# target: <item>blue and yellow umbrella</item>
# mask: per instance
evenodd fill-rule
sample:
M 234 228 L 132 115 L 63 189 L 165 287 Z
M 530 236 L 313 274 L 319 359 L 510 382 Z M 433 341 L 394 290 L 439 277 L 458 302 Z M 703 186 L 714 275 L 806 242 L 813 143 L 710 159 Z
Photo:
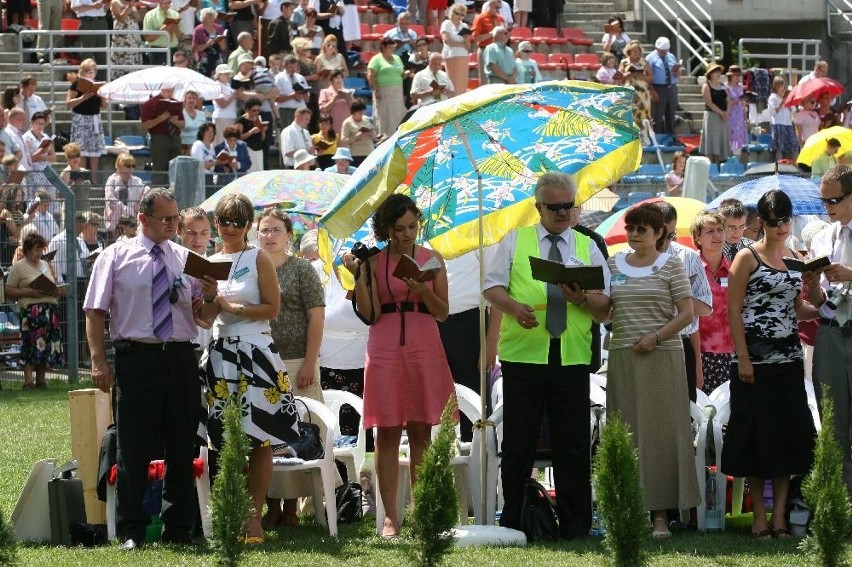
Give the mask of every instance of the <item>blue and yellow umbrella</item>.
M 533 191 L 537 178 L 546 171 L 561 171 L 576 176 L 579 204 L 639 166 L 642 148 L 632 115 L 633 89 L 575 81 L 557 81 L 528 85 L 489 85 L 419 110 L 360 165 L 319 223 L 334 241 L 328 255 L 369 233 L 368 219 L 386 197 L 394 192 L 409 194 L 425 214 L 420 238 L 450 259 L 479 247 L 479 196 L 481 188 L 484 246 L 498 242 L 511 229 L 535 223 L 539 218 L 534 206 Z

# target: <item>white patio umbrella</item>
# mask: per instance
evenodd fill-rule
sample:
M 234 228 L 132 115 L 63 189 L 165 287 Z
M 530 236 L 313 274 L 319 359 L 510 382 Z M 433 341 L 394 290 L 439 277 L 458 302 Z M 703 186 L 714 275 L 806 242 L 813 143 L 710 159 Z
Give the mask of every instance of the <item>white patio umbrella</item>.
M 181 101 L 186 90 L 195 90 L 202 99 L 209 100 L 223 97 L 222 84 L 190 69 L 165 66 L 154 66 L 130 73 L 104 85 L 99 89 L 98 94 L 111 102 L 124 103 L 142 103 L 146 101 L 154 94 L 164 87 L 174 87 L 174 98 Z

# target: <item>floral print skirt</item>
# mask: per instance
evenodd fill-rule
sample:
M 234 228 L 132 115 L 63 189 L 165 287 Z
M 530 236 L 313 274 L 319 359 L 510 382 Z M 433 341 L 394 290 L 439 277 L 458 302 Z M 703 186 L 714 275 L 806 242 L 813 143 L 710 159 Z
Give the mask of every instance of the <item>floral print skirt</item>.
M 229 398 L 236 399 L 241 405 L 243 416 L 243 428 L 253 447 L 270 446 L 274 449 L 298 438 L 298 417 L 287 372 L 277 353 L 273 352 L 274 344 L 269 336 L 264 334 L 247 337 L 220 337 L 211 341 L 201 360 L 201 378 L 205 388 L 208 413 L 207 428 L 212 450 L 219 451 L 224 436 L 223 417 L 224 406 Z
M 20 310 L 22 348 L 21 346 L 20 360 L 26 364 L 37 365 L 45 364 L 49 367 L 65 364 L 64 355 L 60 326 L 59 310 L 57 304 L 47 303 L 34 303 Z

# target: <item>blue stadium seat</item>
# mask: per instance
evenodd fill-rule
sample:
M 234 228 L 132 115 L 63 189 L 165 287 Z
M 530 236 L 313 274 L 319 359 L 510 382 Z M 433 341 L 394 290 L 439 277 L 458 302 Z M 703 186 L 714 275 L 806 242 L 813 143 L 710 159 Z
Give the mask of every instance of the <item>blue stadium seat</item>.
M 657 163 L 653 163 L 651 164 L 641 164 L 638 169 L 635 173 L 637 175 L 652 176 L 665 175 L 665 170 L 663 166 Z
M 709 169 L 709 176 L 712 177 L 717 177 L 721 174 L 720 173 L 719 165 L 715 163 L 711 163 Z
M 721 164 L 720 171 L 720 176 L 739 176 L 745 173 L 745 167 L 740 160 L 735 157 L 734 156 Z
M 124 135 L 116 139 L 121 141 L 128 146 L 145 146 L 143 149 L 129 151 L 132 156 L 150 156 L 150 151 L 145 137 L 137 135 Z
M 358 76 L 344 77 L 344 88 L 351 89 L 354 91 L 353 96 L 360 98 L 372 99 L 372 92 L 365 78 Z
M 644 200 L 649 199 L 655 196 L 653 193 L 647 192 L 632 192 L 628 194 L 628 206 L 632 206 L 639 203 Z

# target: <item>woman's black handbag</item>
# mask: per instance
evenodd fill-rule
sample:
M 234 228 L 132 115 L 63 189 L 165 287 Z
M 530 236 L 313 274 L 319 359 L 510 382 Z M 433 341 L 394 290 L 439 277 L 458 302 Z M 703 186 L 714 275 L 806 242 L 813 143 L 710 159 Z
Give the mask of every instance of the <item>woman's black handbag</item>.
M 304 421 L 300 420 L 298 426 L 300 438 L 296 441 L 289 443 L 289 445 L 296 453 L 299 458 L 307 461 L 321 459 L 324 455 L 324 449 L 321 440 L 321 431 L 319 426 L 309 421 Z M 310 420 L 310 414 L 305 403 L 301 402 L 305 407 L 307 419 Z

